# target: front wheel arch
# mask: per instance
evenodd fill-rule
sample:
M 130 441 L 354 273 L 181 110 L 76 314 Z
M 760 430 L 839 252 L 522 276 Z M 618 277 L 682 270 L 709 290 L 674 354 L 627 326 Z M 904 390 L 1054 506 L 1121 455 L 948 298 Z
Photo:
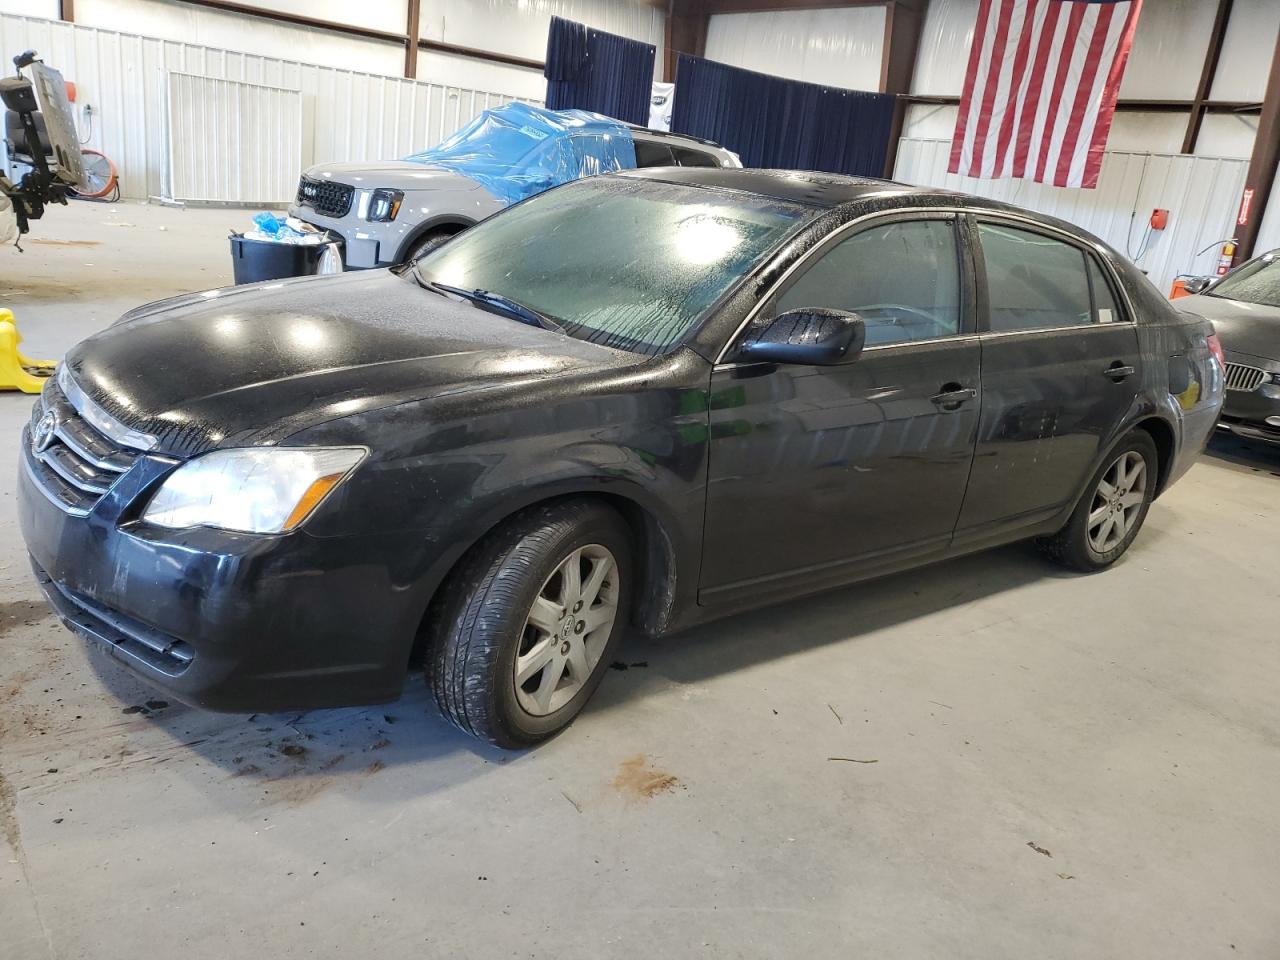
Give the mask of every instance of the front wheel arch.
M 677 551 L 667 523 L 635 499 L 611 491 L 582 490 L 549 494 L 514 507 L 487 524 L 473 536 L 440 578 L 427 600 L 409 657 L 410 666 L 421 663 L 426 652 L 428 628 L 444 601 L 458 570 L 463 567 L 468 557 L 491 531 L 515 520 L 524 513 L 556 503 L 577 500 L 597 501 L 613 508 L 622 516 L 631 532 L 634 547 L 633 556 L 637 587 L 631 609 L 631 625 L 646 635 L 657 636 L 668 630 L 676 612 L 677 578 L 685 573 L 678 569 Z

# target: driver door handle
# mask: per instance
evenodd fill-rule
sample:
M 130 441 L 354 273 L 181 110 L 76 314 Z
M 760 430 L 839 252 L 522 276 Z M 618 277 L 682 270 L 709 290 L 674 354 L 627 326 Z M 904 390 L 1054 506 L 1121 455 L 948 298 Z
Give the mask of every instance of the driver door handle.
M 1121 382 L 1136 372 L 1135 367 L 1131 365 L 1124 365 L 1119 361 L 1115 361 L 1102 373 L 1114 382 Z
M 941 388 L 941 392 L 931 397 L 931 402 L 945 410 L 956 410 L 964 403 L 977 397 L 977 389 L 963 387 L 958 383 L 947 383 Z

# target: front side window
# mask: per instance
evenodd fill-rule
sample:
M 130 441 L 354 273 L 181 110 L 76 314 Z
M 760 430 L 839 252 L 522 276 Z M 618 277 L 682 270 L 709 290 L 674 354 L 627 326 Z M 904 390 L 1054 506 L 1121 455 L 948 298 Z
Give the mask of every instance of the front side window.
M 961 287 L 954 224 L 949 220 L 911 220 L 870 227 L 836 244 L 777 299 L 776 314 L 799 308 L 823 307 L 856 313 L 865 321 L 867 345 L 925 340 L 958 334 L 961 326 Z
M 1243 266 L 1231 273 L 1208 291 L 1208 295 L 1280 308 L 1280 256 L 1269 254 Z
M 979 231 L 986 268 L 990 329 L 997 332 L 1048 329 L 1093 323 L 1094 317 L 1085 254 L 1079 248 L 1032 232 L 990 223 L 979 223 Z
M 577 181 L 537 196 L 482 221 L 416 262 L 414 269 L 419 278 L 469 290 L 482 290 L 514 300 L 554 320 L 572 336 L 612 347 L 650 354 L 664 353 L 681 341 L 708 309 L 816 213 L 812 208 L 765 197 L 640 179 L 606 177 Z

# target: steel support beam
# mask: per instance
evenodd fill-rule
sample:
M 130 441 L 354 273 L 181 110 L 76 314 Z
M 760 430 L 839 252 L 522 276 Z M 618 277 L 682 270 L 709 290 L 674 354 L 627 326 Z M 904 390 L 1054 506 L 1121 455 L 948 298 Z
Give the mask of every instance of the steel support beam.
M 59 17 L 62 21 L 71 22 L 75 22 L 74 7 L 74 0 L 59 0 Z
M 1188 118 L 1188 122 L 1181 150 L 1185 154 L 1193 153 L 1197 142 L 1205 112 L 1204 107 L 1210 96 L 1222 51 L 1223 43 L 1234 0 L 1219 0 L 1214 22 L 1210 32 L 1208 45 L 1201 74 Z
M 662 73 L 664 82 L 675 82 L 679 54 L 684 53 L 700 57 L 704 56 L 709 23 L 710 13 L 699 9 L 691 9 L 695 5 L 684 0 L 669 0 L 664 31 L 664 61 Z
M 910 94 L 911 84 L 918 53 L 920 37 L 928 0 L 890 0 L 886 5 L 880 91 L 897 95 L 882 174 L 886 178 L 892 177 L 908 104 L 904 96 Z
M 408 79 L 416 79 L 419 46 L 418 41 L 420 25 L 421 0 L 407 0 L 404 75 Z
M 1258 127 L 1237 218 L 1237 240 L 1236 263 L 1252 258 L 1263 217 L 1276 180 L 1277 168 L 1280 163 L 1280 35 L 1272 59 Z

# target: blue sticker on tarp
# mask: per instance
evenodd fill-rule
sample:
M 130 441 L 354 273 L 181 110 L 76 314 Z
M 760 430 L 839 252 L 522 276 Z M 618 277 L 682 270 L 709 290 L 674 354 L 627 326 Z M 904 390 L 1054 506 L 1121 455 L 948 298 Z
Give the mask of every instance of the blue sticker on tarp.
M 496 197 L 509 204 L 580 177 L 636 167 L 635 152 L 629 127 L 617 121 L 583 110 L 552 111 L 520 102 L 514 102 L 483 112 L 436 147 L 409 156 L 403 159 L 453 171 L 476 181 Z

